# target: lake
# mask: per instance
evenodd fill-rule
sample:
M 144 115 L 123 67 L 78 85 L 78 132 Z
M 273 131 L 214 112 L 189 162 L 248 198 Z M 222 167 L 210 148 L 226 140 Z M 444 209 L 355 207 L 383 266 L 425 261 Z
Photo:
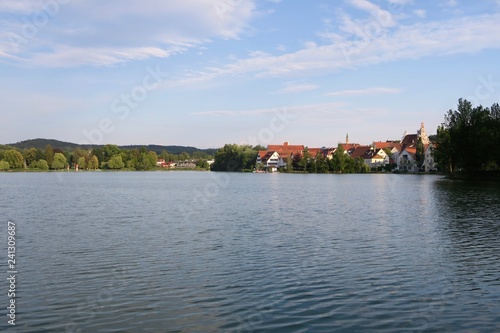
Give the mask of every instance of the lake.
M 8 281 L 3 280 L 0 300 L 3 313 L 0 330 L 10 332 L 371 332 L 500 332 L 500 189 L 498 184 L 454 182 L 430 175 L 367 174 L 348 175 L 256 174 L 197 172 L 105 172 L 61 173 L 0 173 L 0 196 L 2 269 L 7 276 L 7 221 L 16 223 L 16 327 L 8 326 L 6 316 Z

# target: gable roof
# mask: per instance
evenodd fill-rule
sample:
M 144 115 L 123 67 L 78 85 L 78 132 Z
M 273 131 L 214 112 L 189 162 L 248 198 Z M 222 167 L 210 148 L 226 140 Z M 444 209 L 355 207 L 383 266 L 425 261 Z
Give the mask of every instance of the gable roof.
M 351 153 L 350 151 L 350 155 L 352 158 L 363 157 L 369 151 L 371 150 L 371 146 L 358 146 L 353 149 Z
M 405 151 L 410 155 L 411 155 L 412 158 L 415 158 L 416 154 L 416 147 L 405 147 L 403 151 Z M 403 152 L 402 153 L 403 155 Z
M 416 145 L 418 141 L 418 135 L 416 134 L 407 134 L 403 139 L 403 140 L 401 143 L 402 147 Z
M 360 146 L 360 144 L 356 143 L 341 143 L 340 145 L 342 146 L 345 151 L 353 150 L 354 149 Z
M 273 151 L 267 151 L 265 155 L 261 157 L 262 164 L 263 163 L 265 163 L 277 152 Z
M 378 149 L 391 148 L 389 149 L 395 148 L 400 149 L 401 145 L 399 142 L 391 141 L 384 141 L 386 142 L 380 141 L 375 141 L 374 140 L 373 145 Z
M 267 150 L 265 151 L 258 151 L 258 157 L 262 158 L 261 159 L 266 155 L 268 151 Z
M 275 151 L 279 153 L 281 156 L 281 154 L 285 154 L 290 155 L 290 153 L 298 153 L 303 151 L 304 149 L 304 145 L 289 145 L 288 142 L 284 142 L 284 144 L 282 145 L 268 145 L 268 150 L 271 151 Z

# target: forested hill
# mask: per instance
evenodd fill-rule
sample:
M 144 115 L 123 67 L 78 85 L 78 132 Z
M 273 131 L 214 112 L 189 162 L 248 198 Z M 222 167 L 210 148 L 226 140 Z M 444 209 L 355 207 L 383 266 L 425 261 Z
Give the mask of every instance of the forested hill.
M 15 143 L 8 144 L 6 145 L 20 149 L 30 148 L 45 149 L 46 145 L 50 145 L 54 148 L 58 148 L 64 151 L 72 151 L 77 148 L 86 149 L 99 148 L 105 145 L 85 145 L 67 142 L 51 139 L 44 139 L 38 138 L 36 139 L 27 140 Z M 117 146 L 121 149 L 132 149 L 146 147 L 150 151 L 155 151 L 158 155 L 164 150 L 171 154 L 179 154 L 184 152 L 191 154 L 198 151 L 213 155 L 217 149 L 199 149 L 195 147 L 185 146 L 179 146 L 171 145 L 167 146 L 157 145 L 127 145 L 125 146 Z

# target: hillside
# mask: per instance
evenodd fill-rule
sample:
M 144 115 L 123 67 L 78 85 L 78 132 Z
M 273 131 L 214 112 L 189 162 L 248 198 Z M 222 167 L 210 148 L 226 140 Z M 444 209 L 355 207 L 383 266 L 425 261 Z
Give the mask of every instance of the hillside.
M 58 148 L 64 151 L 71 151 L 78 147 L 79 148 L 86 149 L 99 148 L 105 145 L 84 145 L 51 139 L 45 139 L 37 138 L 8 144 L 6 145 L 20 149 L 30 148 L 45 149 L 46 146 L 50 144 L 54 148 Z M 132 149 L 146 147 L 150 151 L 155 151 L 158 155 L 164 150 L 172 154 L 179 154 L 184 152 L 191 154 L 198 151 L 206 153 L 210 155 L 214 155 L 217 149 L 199 149 L 195 147 L 187 146 L 179 146 L 171 145 L 167 146 L 157 145 L 126 145 L 124 146 L 117 146 L 121 149 Z

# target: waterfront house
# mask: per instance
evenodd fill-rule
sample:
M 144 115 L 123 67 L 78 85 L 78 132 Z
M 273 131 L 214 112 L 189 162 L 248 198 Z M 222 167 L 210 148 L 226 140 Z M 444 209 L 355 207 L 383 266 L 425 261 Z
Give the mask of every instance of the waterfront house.
M 418 172 L 417 162 L 416 157 L 416 147 L 412 147 L 408 146 L 403 149 L 403 150 L 399 155 L 399 156 L 397 160 L 397 166 L 398 170 L 405 171 L 414 172 Z
M 397 164 L 397 170 L 413 172 L 418 172 L 417 159 L 417 146 L 420 140 L 424 147 L 424 152 L 427 145 L 431 144 L 426 133 L 423 121 L 420 128 L 416 134 L 408 134 L 406 131 L 401 142 L 401 152 L 396 160 Z
M 360 157 L 364 160 L 365 164 L 371 168 L 375 168 L 383 166 L 390 163 L 390 156 L 382 149 L 377 148 L 373 146 L 358 146 L 351 152 L 350 156 L 355 159 Z
M 280 156 L 277 151 L 259 151 L 257 157 L 257 162 L 256 160 L 257 165 L 266 170 L 272 172 L 277 171 L 277 170 L 279 166 Z
M 423 167 L 425 172 L 432 172 L 437 171 L 437 165 L 435 162 L 432 152 L 434 148 L 434 144 L 430 143 L 429 144 L 425 146 L 424 154 L 425 158 L 424 160 Z

